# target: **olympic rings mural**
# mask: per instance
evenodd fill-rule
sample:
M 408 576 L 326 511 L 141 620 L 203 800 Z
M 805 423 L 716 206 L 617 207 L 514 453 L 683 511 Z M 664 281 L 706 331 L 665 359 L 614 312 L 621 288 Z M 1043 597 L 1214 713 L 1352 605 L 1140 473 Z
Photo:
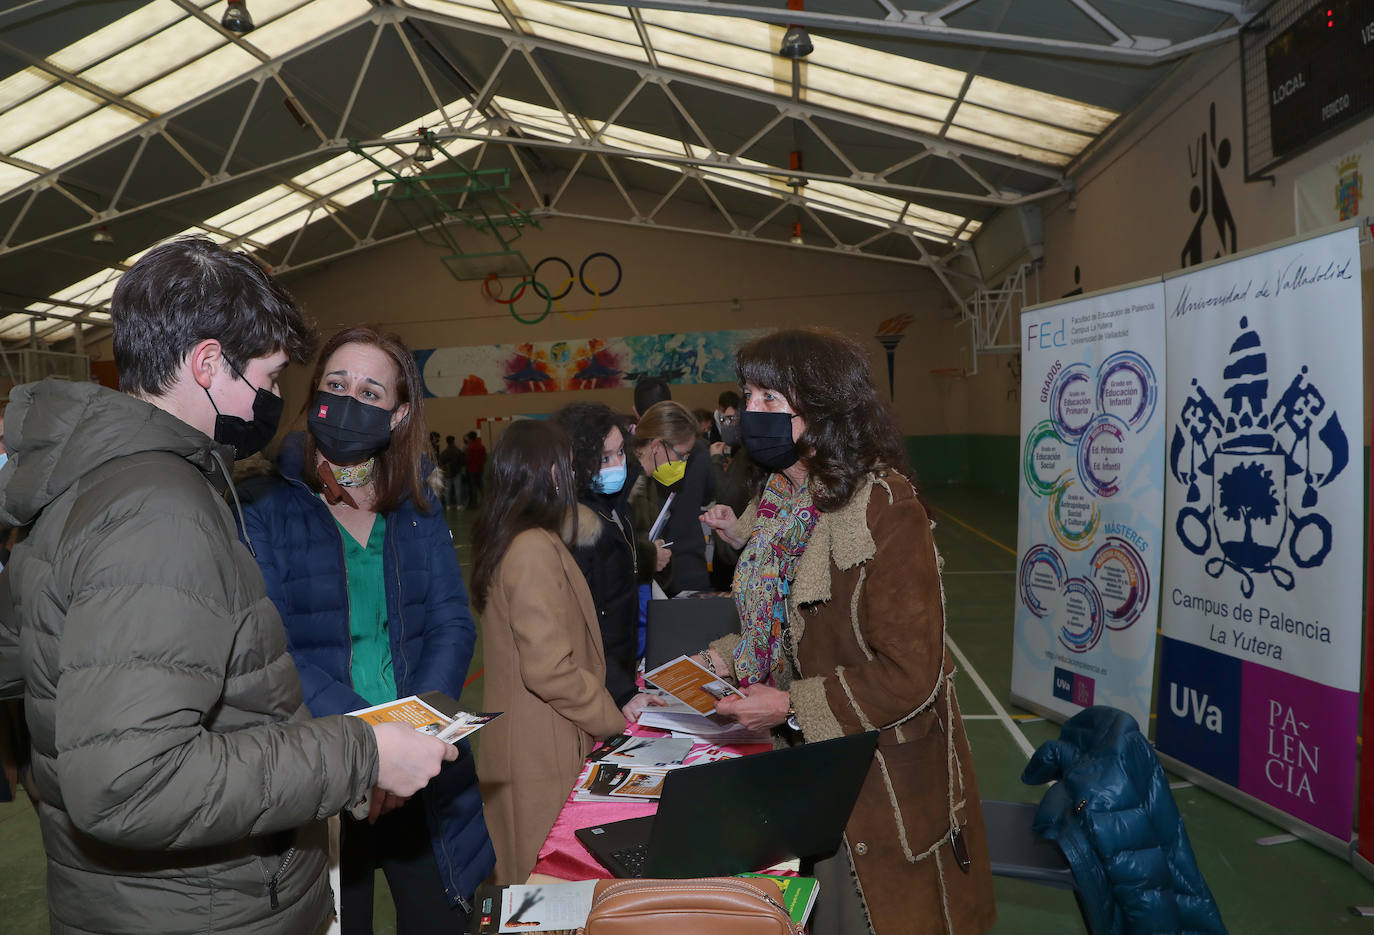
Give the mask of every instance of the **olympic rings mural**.
M 530 274 L 521 278 L 507 298 L 500 275 L 492 272 L 483 282 L 481 288 L 486 298 L 507 307 L 515 320 L 526 325 L 535 325 L 545 320 L 555 310 L 570 321 L 584 321 L 598 310 L 602 298 L 613 293 L 620 287 L 624 272 L 618 259 L 608 252 L 600 251 L 586 255 L 575 273 L 570 262 L 559 256 L 547 256 L 534 265 Z M 594 298 L 590 309 L 573 312 L 565 309 L 562 301 L 572 293 L 575 286 Z M 540 276 L 548 264 L 554 264 L 551 274 L 561 265 L 565 276 L 555 280 L 561 284 L 554 291 Z M 524 316 L 518 309 L 522 302 L 531 310 Z M 544 304 L 542 312 L 533 313 L 541 298 Z M 534 295 L 534 303 L 528 302 L 526 293 Z M 589 278 L 589 267 L 593 267 L 593 278 Z M 613 269 L 614 277 L 606 276 Z

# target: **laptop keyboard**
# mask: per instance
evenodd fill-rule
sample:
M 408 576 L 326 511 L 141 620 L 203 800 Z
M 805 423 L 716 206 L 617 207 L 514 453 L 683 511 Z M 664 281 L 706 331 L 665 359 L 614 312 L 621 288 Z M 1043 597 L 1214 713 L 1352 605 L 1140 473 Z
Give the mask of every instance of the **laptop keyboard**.
M 612 855 L 628 872 L 631 877 L 643 877 L 646 871 L 648 859 L 648 848 L 647 843 L 639 843 L 632 846 L 612 851 Z

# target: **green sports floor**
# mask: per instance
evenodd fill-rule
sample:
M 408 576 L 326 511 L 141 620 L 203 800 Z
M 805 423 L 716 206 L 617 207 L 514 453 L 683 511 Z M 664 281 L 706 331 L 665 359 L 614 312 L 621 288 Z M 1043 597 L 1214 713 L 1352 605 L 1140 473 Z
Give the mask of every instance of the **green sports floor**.
M 936 539 L 944 555 L 949 635 L 961 669 L 956 681 L 984 798 L 1036 801 L 1042 790 L 1021 785 L 1018 778 L 1029 750 L 1058 734 L 1057 726 L 1009 704 L 1016 506 L 1012 496 L 954 487 L 925 491 L 941 516 Z M 1174 792 L 1201 867 L 1232 934 L 1374 932 L 1374 918 L 1356 918 L 1350 906 L 1374 906 L 1374 884 L 1357 874 L 1348 864 L 1300 840 L 1263 847 L 1256 840 L 1282 833 L 1278 828 L 1194 786 L 1177 782 Z M 35 815 L 26 801 L 0 805 L 0 934 L 33 935 L 46 931 L 44 860 Z M 1085 932 L 1071 893 L 999 878 L 995 881 L 999 921 L 993 931 L 1001 935 Z M 450 513 L 461 561 L 468 568 L 470 513 Z M 480 639 L 463 703 L 480 710 L 482 657 Z M 390 935 L 396 930 L 380 874 L 376 933 Z

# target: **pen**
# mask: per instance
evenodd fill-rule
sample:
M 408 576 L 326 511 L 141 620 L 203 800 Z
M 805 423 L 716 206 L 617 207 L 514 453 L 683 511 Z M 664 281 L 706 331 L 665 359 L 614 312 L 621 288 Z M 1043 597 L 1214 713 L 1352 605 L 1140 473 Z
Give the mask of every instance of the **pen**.
M 669 541 L 662 543 L 661 548 L 669 548 L 676 543 L 673 541 Z

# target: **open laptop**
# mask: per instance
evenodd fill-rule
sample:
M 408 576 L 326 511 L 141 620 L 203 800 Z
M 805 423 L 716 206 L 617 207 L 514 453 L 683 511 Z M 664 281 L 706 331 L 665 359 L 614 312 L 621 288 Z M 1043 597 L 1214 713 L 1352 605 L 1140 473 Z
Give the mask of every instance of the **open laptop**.
M 674 770 L 667 775 L 657 815 L 577 829 L 576 836 L 592 855 L 617 877 L 688 878 L 729 875 L 759 870 L 791 858 L 825 857 L 836 850 L 870 765 L 877 743 L 877 731 Z
M 681 655 L 688 655 L 702 651 L 714 640 L 722 636 L 739 631 L 739 619 L 735 599 L 729 595 L 717 597 L 695 597 L 648 601 L 646 612 L 645 667 L 650 671 Z

